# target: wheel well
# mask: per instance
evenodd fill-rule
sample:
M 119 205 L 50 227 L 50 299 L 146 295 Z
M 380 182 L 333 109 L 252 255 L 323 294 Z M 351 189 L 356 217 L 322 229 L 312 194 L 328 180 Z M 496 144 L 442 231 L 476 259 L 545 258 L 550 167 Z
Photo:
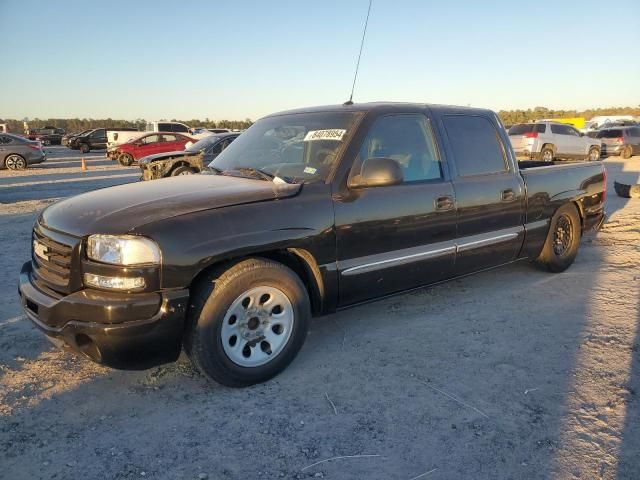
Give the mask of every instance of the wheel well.
M 577 200 L 572 202 L 576 208 L 578 212 L 578 215 L 580 219 L 581 227 L 581 232 L 584 228 L 584 207 L 581 200 Z
M 186 166 L 190 167 L 190 166 L 187 162 L 181 161 L 173 164 L 174 165 L 170 168 L 169 172 L 171 172 L 178 168 L 182 166 Z
M 260 257 L 268 259 L 284 264 L 296 273 L 303 283 L 309 295 L 313 315 L 317 315 L 321 313 L 323 308 L 324 290 L 324 286 L 320 272 L 316 263 L 311 254 L 305 250 L 291 248 L 289 249 L 268 251 L 255 253 L 250 255 L 231 258 L 211 265 L 204 269 L 196 275 L 191 284 L 191 289 L 205 278 L 212 276 L 217 277 L 240 261 L 252 257 Z

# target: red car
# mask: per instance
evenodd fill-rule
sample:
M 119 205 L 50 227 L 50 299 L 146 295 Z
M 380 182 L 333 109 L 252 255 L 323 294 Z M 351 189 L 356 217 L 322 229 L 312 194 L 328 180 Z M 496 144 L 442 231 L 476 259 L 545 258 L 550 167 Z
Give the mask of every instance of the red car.
M 134 140 L 124 144 L 119 145 L 112 151 L 108 153 L 111 158 L 117 158 L 120 164 L 124 166 L 130 166 L 135 161 L 145 156 L 173 151 L 179 151 L 184 150 L 186 142 L 195 142 L 196 140 L 184 135 L 177 133 L 163 133 L 154 132 L 141 136 Z

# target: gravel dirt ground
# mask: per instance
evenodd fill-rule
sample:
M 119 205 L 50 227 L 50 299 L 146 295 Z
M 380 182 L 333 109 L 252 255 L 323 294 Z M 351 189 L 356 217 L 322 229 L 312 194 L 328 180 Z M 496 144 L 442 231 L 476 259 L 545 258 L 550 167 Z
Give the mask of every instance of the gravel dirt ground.
M 79 156 L 62 147 L 49 147 L 49 161 L 22 173 L 0 172 L 0 479 L 122 479 L 126 478 L 187 479 L 325 478 L 330 479 L 639 479 L 640 475 L 640 202 L 614 196 L 613 179 L 639 183 L 640 156 L 624 161 L 616 157 L 605 160 L 609 176 L 608 220 L 600 234 L 584 238 L 576 263 L 564 274 L 548 274 L 521 263 L 370 304 L 314 321 L 306 343 L 297 359 L 283 374 L 265 384 L 239 390 L 208 383 L 184 360 L 140 373 L 109 370 L 54 348 L 22 315 L 15 289 L 20 265 L 29 258 L 31 224 L 40 210 L 57 199 L 101 187 L 138 180 L 137 168 L 121 168 L 98 153 L 86 155 L 89 171 L 81 172 Z

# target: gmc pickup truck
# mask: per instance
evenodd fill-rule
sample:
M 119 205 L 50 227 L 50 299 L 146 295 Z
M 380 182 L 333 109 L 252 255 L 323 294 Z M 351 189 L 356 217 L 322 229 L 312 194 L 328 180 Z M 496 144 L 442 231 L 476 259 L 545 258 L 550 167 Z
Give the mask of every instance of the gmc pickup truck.
M 27 315 L 53 342 L 114 368 L 144 368 L 176 360 L 182 349 L 206 376 L 228 386 L 248 386 L 278 375 L 293 359 L 305 341 L 311 317 L 520 260 L 530 260 L 553 273 L 567 269 L 575 259 L 583 233 L 599 228 L 604 220 L 606 178 L 602 162 L 553 165 L 532 161 L 518 164 L 504 128 L 494 112 L 482 109 L 418 104 L 376 103 L 309 108 L 271 115 L 256 122 L 213 161 L 206 173 L 112 187 L 69 198 L 46 208 L 34 224 L 31 260 L 21 267 L 19 293 Z

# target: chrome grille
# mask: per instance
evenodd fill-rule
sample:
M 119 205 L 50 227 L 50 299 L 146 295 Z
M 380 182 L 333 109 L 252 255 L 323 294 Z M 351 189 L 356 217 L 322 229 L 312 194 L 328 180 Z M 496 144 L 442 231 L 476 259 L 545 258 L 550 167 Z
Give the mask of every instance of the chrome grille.
M 32 259 L 34 273 L 36 284 L 44 290 L 50 290 L 60 293 L 67 293 L 69 288 L 71 266 L 73 247 L 56 241 L 46 236 L 36 228 L 33 232 Z M 36 253 L 36 248 L 40 250 L 41 255 Z

